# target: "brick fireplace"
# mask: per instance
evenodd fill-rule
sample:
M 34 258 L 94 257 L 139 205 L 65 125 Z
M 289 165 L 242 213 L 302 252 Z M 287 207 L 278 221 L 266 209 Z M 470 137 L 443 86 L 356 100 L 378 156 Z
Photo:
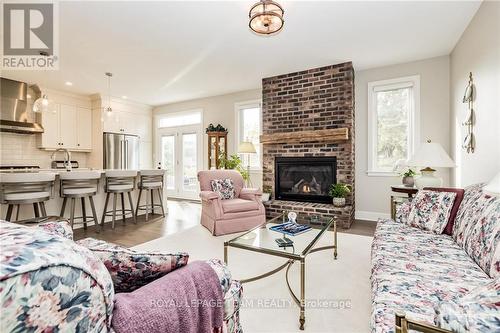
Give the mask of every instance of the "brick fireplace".
M 262 80 L 263 98 L 263 127 L 261 139 L 263 146 L 263 185 L 273 188 L 272 200 L 266 203 L 266 211 L 269 217 L 278 215 L 284 210 L 292 210 L 300 212 L 302 216 L 324 215 L 337 216 L 342 227 L 349 228 L 354 220 L 354 197 L 355 193 L 354 172 L 354 70 L 351 62 L 339 64 L 266 78 Z M 352 195 L 348 197 L 346 207 L 338 208 L 319 200 L 302 200 L 292 196 L 276 199 L 276 162 L 288 158 L 299 158 L 301 157 L 332 158 L 335 162 L 335 181 L 350 185 L 353 190 Z M 324 176 L 309 177 L 307 175 L 289 183 L 293 188 L 289 193 L 307 190 L 324 191 Z M 310 188 L 300 188 L 306 185 Z

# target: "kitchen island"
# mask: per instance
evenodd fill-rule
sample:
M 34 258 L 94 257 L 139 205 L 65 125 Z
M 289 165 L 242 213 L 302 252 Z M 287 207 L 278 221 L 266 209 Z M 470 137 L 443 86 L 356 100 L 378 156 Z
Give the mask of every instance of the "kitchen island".
M 97 171 L 101 173 L 101 178 L 99 182 L 97 194 L 93 197 L 97 215 L 100 224 L 102 217 L 106 195 L 104 191 L 105 179 L 104 175 L 106 170 L 101 169 L 81 168 L 69 170 L 63 169 L 40 169 L 36 171 L 31 170 L 26 172 L 12 171 L 21 174 L 26 174 L 34 172 L 45 173 L 54 173 L 56 177 L 51 193 L 50 200 L 45 203 L 47 215 L 59 215 L 62 206 L 63 198 L 60 197 L 59 191 L 60 183 L 58 175 L 62 173 L 71 172 L 75 173 L 85 171 Z M 30 204 L 20 205 L 19 220 L 28 219 L 34 217 L 33 205 Z M 117 199 L 117 212 L 116 225 L 121 224 L 121 201 Z M 139 191 L 137 188 L 131 192 L 135 210 L 137 206 L 137 199 Z M 5 219 L 7 208 L 5 203 L 0 206 L 0 219 Z M 166 188 L 164 185 L 163 192 L 163 202 L 165 213 L 167 215 L 167 207 L 166 203 L 167 197 Z M 76 204 L 75 217 L 81 216 L 81 204 Z M 146 204 L 146 193 L 143 193 L 141 200 L 140 205 Z M 76 220 L 73 228 L 82 228 L 83 224 Z M 111 217 L 106 217 L 105 228 L 112 228 L 106 224 L 111 221 Z M 161 208 L 157 206 L 154 213 L 161 214 Z M 159 199 L 155 193 L 154 199 L 155 204 L 159 204 Z M 86 213 L 90 215 L 90 208 L 87 200 L 86 202 L 87 208 Z M 69 210 L 67 206 L 65 214 L 69 218 Z M 140 215 L 145 214 L 145 210 L 139 210 Z M 93 222 L 86 223 L 89 227 L 95 224 Z M 112 209 L 111 202 L 108 206 L 108 211 Z M 125 209 L 129 207 L 126 200 Z M 13 220 L 16 215 L 17 214 L 13 214 Z

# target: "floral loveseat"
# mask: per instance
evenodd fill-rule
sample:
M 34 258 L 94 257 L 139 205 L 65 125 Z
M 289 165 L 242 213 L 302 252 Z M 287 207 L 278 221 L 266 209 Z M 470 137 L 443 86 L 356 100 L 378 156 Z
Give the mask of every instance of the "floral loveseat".
M 71 229 L 66 222 L 51 223 L 37 227 L 28 227 L 6 222 L 0 220 L 0 332 L 113 332 L 112 321 L 115 293 L 111 277 L 105 266 L 90 249 L 73 242 Z M 217 274 L 224 297 L 224 332 L 235 333 L 242 332 L 239 320 L 239 307 L 242 295 L 241 283 L 231 279 L 229 271 L 218 260 L 212 260 L 207 262 Z
M 455 332 L 500 332 L 500 199 L 483 194 L 482 185 L 475 185 L 466 189 L 452 228 L 451 235 L 437 234 L 407 225 L 405 221 L 408 215 L 408 207 L 403 206 L 398 212 L 396 220 L 385 219 L 379 220 L 372 246 L 372 302 L 371 331 L 379 333 L 398 332 L 395 327 L 395 313 L 403 314 L 410 320 L 432 325 Z

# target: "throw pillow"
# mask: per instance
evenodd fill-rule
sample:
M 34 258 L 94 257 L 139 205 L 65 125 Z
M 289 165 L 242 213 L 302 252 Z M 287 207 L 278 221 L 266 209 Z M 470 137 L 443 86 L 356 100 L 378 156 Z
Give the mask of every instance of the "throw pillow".
M 406 201 L 397 205 L 396 210 L 395 221 L 399 223 L 407 223 L 407 221 L 409 214 L 411 210 L 411 201 Z
M 456 193 L 456 197 L 452 208 L 448 222 L 443 232 L 443 233 L 451 236 L 452 235 L 453 227 L 459 208 L 464 196 L 464 189 L 456 188 L 434 188 L 428 187 L 430 188 L 424 188 L 424 190 L 428 190 L 440 192 L 451 192 Z
M 482 185 L 475 185 L 467 188 L 460 208 L 456 218 L 453 230 L 453 237 L 458 245 L 463 248 L 468 255 L 492 278 L 500 277 L 500 197 L 491 196 L 483 192 Z
M 235 198 L 235 190 L 233 182 L 231 179 L 225 178 L 227 179 L 215 179 L 211 180 L 211 184 L 212 190 L 213 192 L 217 193 L 222 200 L 231 199 Z
M 179 253 L 169 254 L 165 253 L 137 251 L 125 248 L 118 245 L 95 239 L 89 238 L 83 240 L 77 241 L 77 243 L 90 249 L 104 264 L 110 273 L 116 293 L 133 291 L 165 275 L 170 272 L 187 264 L 189 256 L 187 253 Z
M 456 193 L 448 192 L 437 192 L 424 190 L 420 190 L 412 201 L 412 206 L 406 223 L 411 226 L 430 231 L 437 234 L 441 234 L 447 225 L 452 208 L 456 197 Z
M 459 333 L 472 332 L 497 332 L 499 328 L 500 316 L 500 277 L 486 284 L 475 288 L 454 302 L 450 301 L 440 303 L 435 309 L 436 312 L 435 323 L 439 327 Z
M 43 229 L 44 231 L 54 235 L 60 236 L 68 239 L 73 240 L 73 231 L 70 225 L 67 221 L 63 220 L 59 221 L 52 221 L 38 224 L 37 227 Z

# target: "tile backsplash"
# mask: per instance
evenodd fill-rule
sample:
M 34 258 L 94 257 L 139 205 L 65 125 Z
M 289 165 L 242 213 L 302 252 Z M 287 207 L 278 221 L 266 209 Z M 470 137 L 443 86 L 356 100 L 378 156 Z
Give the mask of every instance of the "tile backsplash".
M 48 151 L 37 148 L 37 142 L 39 134 L 26 134 L 4 133 L 0 133 L 0 165 L 32 165 L 39 166 L 42 168 L 50 168 L 52 151 Z M 78 161 L 80 167 L 86 167 L 87 157 L 87 153 L 83 153 L 71 152 L 71 159 Z M 58 153 L 57 159 L 63 159 L 63 153 Z

